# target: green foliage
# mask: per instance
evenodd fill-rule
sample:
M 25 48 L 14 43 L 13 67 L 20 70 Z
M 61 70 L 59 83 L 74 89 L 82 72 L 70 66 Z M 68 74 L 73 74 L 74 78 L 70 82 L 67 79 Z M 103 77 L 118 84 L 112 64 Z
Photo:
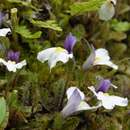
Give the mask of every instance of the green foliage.
M 71 15 L 83 14 L 83 13 L 87 12 L 94 11 L 98 10 L 103 3 L 104 2 L 106 1 L 104 0 L 90 0 L 86 2 L 79 2 L 78 4 L 78 2 L 71 5 L 70 7 L 70 11 Z
M 121 32 L 129 31 L 130 29 L 130 23 L 126 21 L 119 21 L 116 19 L 112 19 L 114 20 L 111 20 L 110 24 L 112 29 L 116 31 Z
M 114 85 L 118 86 L 118 90 L 110 87 L 110 93 L 112 94 L 130 98 L 130 48 L 130 33 L 129 35 L 130 27 L 130 11 L 129 0 L 124 1 L 124 0 L 117 1 L 118 4 L 115 7 L 115 18 L 109 21 L 100 21 L 98 15 L 98 10 L 106 0 L 30 0 L 0 0 L 0 12 L 5 13 L 5 18 L 2 22 L 0 17 L 0 28 L 5 28 L 10 27 L 12 32 L 5 37 L 0 37 L 0 58 L 7 60 L 7 56 L 8 50 L 20 51 L 20 61 L 26 59 L 28 65 L 15 73 L 9 72 L 4 65 L 0 64 L 0 96 L 1 94 L 0 103 L 0 130 L 8 129 L 11 130 L 121 130 L 119 129 L 130 130 L 130 104 L 125 108 L 120 108 L 116 107 L 114 110 L 110 111 L 100 108 L 94 111 L 87 111 L 75 114 L 65 118 L 62 117 L 61 112 L 67 102 L 66 93 L 67 88 L 71 86 L 76 86 L 82 90 L 85 94 L 86 98 L 85 100 L 91 105 L 95 104 L 94 97 L 91 97 L 92 93 L 88 92 L 88 87 L 92 85 L 95 86 L 99 83 L 98 77 L 110 79 Z M 47 48 L 58 46 L 63 47 L 65 39 L 70 32 L 77 38 L 77 42 L 73 50 L 74 59 L 65 64 L 58 63 L 50 72 L 48 65 L 41 63 L 37 60 L 37 54 L 38 52 Z M 105 48 L 109 51 L 112 61 L 119 66 L 119 70 L 115 71 L 105 66 L 96 66 L 92 67 L 86 71 L 82 71 L 82 65 L 91 52 L 87 44 L 92 44 L 96 48 Z
M 126 37 L 127 37 L 125 33 L 121 32 L 111 31 L 109 36 L 109 40 L 112 40 L 110 39 L 120 41 L 126 39 Z
M 53 4 L 58 7 L 58 6 L 62 6 L 61 5 L 63 1 L 64 0 L 53 0 L 52 3 Z
M 79 124 L 79 119 L 76 117 L 69 117 L 71 118 L 67 118 L 64 123 L 63 126 L 63 130 L 75 130 L 76 128 Z
M 4 37 L 0 37 L 0 41 L 3 46 L 5 46 L 5 48 L 9 48 L 10 44 L 9 39 Z
M 0 116 L 1 114 L 0 119 L 0 127 L 1 125 L 4 120 L 6 116 L 6 110 L 7 110 L 6 106 L 6 102 L 4 98 L 2 96 L 0 99 Z
M 10 93 L 7 100 L 8 104 L 8 106 L 13 107 L 18 107 L 19 103 L 18 105 L 18 91 L 16 90 L 12 90 L 14 91 Z
M 50 89 L 42 88 L 40 89 L 42 90 L 41 93 L 42 103 L 45 108 L 50 111 L 53 110 L 59 110 L 62 104 L 64 94 L 65 88 L 65 81 L 62 79 L 59 80 L 53 83 Z M 53 98 L 51 95 L 53 92 Z
M 8 114 L 6 101 L 2 96 L 0 99 L 0 129 L 4 129 L 6 126 L 8 121 L 8 117 L 9 113 Z
M 18 26 L 15 28 L 15 32 L 19 34 L 23 37 L 29 39 L 33 39 L 40 38 L 40 37 L 42 33 L 41 31 L 38 31 L 32 34 L 32 33 L 29 29 L 28 30 L 26 26 Z
M 51 29 L 57 31 L 62 31 L 61 27 L 59 27 L 55 20 L 48 20 L 44 22 L 44 21 L 35 20 L 31 20 L 31 23 L 34 24 L 34 25 L 39 27 Z
M 29 7 L 36 10 L 37 8 L 34 6 L 29 2 L 21 0 L 7 0 L 7 2 L 14 4 L 19 4 L 17 5 L 21 6 Z
M 63 125 L 63 117 L 60 115 L 62 114 L 56 113 L 54 120 L 53 126 L 54 130 L 56 129 L 57 130 L 65 129 L 63 127 L 62 129 Z
M 83 26 L 83 25 L 80 24 L 76 26 L 72 31 L 75 36 L 76 36 L 78 41 L 79 41 L 83 38 L 85 34 L 85 30 Z

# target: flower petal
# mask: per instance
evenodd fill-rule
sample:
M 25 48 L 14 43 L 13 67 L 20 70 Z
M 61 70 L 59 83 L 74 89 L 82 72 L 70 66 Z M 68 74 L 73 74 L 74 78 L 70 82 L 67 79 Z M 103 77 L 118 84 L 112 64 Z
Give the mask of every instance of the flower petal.
M 69 99 L 72 95 L 75 90 L 77 90 L 79 94 L 80 95 L 82 100 L 86 99 L 85 98 L 85 97 L 84 93 L 81 91 L 79 91 L 81 90 L 76 87 L 71 87 L 69 88 L 68 88 L 66 92 L 67 97 L 68 101 Z
M 115 6 L 117 2 L 117 1 L 118 0 L 108 0 Z
M 95 55 L 95 50 L 93 46 L 92 45 L 92 49 L 91 52 L 89 56 L 84 63 L 82 67 L 85 71 L 86 70 L 92 66 L 94 62 L 96 54 Z
M 7 59 L 9 60 L 17 62 L 19 61 L 20 53 L 19 51 L 15 52 L 11 50 L 9 52 L 8 50 Z
M 91 108 L 89 104 L 88 105 L 85 101 L 81 101 L 77 108 L 77 111 L 87 110 Z
M 72 114 L 77 111 L 77 108 L 81 101 L 82 100 L 80 95 L 77 89 L 75 89 L 73 93 L 69 99 L 66 106 L 65 106 L 61 112 L 64 118 L 65 117 L 66 117 Z
M 16 64 L 16 62 L 10 61 L 6 62 L 4 59 L 0 58 L 0 63 L 4 64 L 6 66 L 8 70 L 9 71 L 16 72 L 17 69 L 21 69 L 22 67 L 26 65 L 26 60 L 21 61 L 21 62 Z
M 37 56 L 37 58 L 39 61 L 43 63 L 49 59 L 51 55 L 55 52 L 55 47 L 51 48 L 49 48 L 39 52 Z
M 99 62 L 95 62 L 94 65 L 105 65 L 110 67 L 116 70 L 118 69 L 118 66 L 110 61 L 97 61 Z
M 101 7 L 99 10 L 99 18 L 102 20 L 107 21 L 111 19 L 114 15 L 115 13 L 115 9 L 113 5 L 110 1 L 106 1 Z
M 0 58 L 0 63 L 3 63 L 1 64 L 7 65 L 7 63 L 4 59 Z
M 101 107 L 101 104 L 99 104 L 96 106 L 92 106 L 92 107 L 84 101 L 81 101 L 78 107 L 77 106 L 77 111 L 89 110 L 93 110 L 98 108 Z
M 73 36 L 70 32 L 68 36 L 67 34 L 67 36 L 64 43 L 64 47 L 68 52 L 69 54 L 73 52 L 73 48 L 76 43 L 76 41 L 77 41 L 75 36 Z
M 116 105 L 119 106 L 127 106 L 128 104 L 128 99 L 127 98 L 123 98 L 118 96 L 109 95 L 106 93 L 101 92 L 101 91 L 97 93 L 96 92 L 94 87 L 92 85 L 91 87 L 87 87 L 90 89 L 100 102 L 100 103 L 104 108 L 109 109 L 113 109 Z
M 26 60 L 24 60 L 16 64 L 16 68 L 19 69 L 20 69 L 27 64 Z
M 8 61 L 6 65 L 6 66 L 8 70 L 9 71 L 16 72 L 16 65 L 15 67 L 16 63 L 15 62 L 9 61 Z
M 102 79 L 99 84 L 98 87 L 97 92 L 102 91 L 103 92 L 107 92 L 111 85 L 111 81 L 108 79 Z
M 48 65 L 49 63 L 50 70 L 55 66 L 58 61 L 60 61 L 64 63 L 65 63 L 70 59 L 68 58 L 73 58 L 73 54 L 68 54 L 67 50 L 64 49 L 60 47 L 52 47 L 54 48 L 50 48 L 42 51 L 38 53 L 37 58 L 37 59 L 43 63 L 48 60 Z
M 128 99 L 127 98 L 123 98 L 118 96 L 110 96 L 112 95 L 105 94 L 101 92 L 100 93 L 99 91 L 98 96 L 97 98 L 102 101 L 102 104 L 104 108 L 108 109 L 112 109 L 117 105 L 118 106 L 122 106 L 123 107 L 128 105 Z
M 55 51 L 48 60 L 48 64 L 49 64 L 51 70 L 54 66 L 55 68 L 56 63 L 59 61 L 63 62 L 64 63 L 68 62 L 69 58 L 72 58 L 74 56 L 72 54 L 68 54 L 68 53 L 65 49 L 64 52 L 57 52 Z
M 94 95 L 97 96 L 97 93 L 94 87 L 95 86 L 91 86 L 87 88 L 92 92 L 93 92 Z
M 110 61 L 110 57 L 107 50 L 102 48 L 100 48 L 95 51 L 96 53 L 96 55 L 93 65 L 106 65 L 113 68 L 113 69 L 117 70 L 118 68 L 119 67 Z
M 98 63 L 98 60 L 104 60 L 102 61 L 110 60 L 110 58 L 109 54 L 107 50 L 103 48 L 100 48 L 95 50 L 96 56 L 95 61 L 96 59 L 95 63 L 97 61 Z
M 10 31 L 11 33 L 11 29 L 9 28 L 2 28 L 4 29 L 0 29 L 0 36 L 6 36 Z

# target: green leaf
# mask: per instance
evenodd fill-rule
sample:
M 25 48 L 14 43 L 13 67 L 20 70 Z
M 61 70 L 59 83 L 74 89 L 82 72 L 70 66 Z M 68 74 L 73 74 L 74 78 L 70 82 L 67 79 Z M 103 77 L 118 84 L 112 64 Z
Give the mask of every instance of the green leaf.
M 26 2 L 21 0 L 6 0 L 9 2 L 13 4 L 19 4 L 20 6 L 24 6 L 29 7 L 33 9 L 37 10 L 37 8 L 33 6 L 30 2 Z
M 119 21 L 116 19 L 112 20 L 111 20 L 110 24 L 112 29 L 119 32 L 124 32 L 130 30 L 130 23 L 126 21 Z
M 18 104 L 18 91 L 17 90 L 13 90 L 10 94 L 9 92 L 9 97 L 7 98 L 7 102 L 9 107 L 16 107 Z
M 79 42 L 85 35 L 85 29 L 83 25 L 81 24 L 77 25 L 72 31 L 72 32 L 76 37 Z
M 108 40 L 113 40 L 120 41 L 126 39 L 127 37 L 126 33 L 122 32 L 111 31 L 109 34 L 108 38 L 110 39 Z
M 48 20 L 44 22 L 45 21 L 31 20 L 31 23 L 39 27 L 52 29 L 53 30 L 58 31 L 62 31 L 62 28 L 57 24 L 55 20 Z
M 0 43 L 6 47 L 6 49 L 8 49 L 10 44 L 10 42 L 8 38 L 6 37 L 0 37 Z
M 19 34 L 25 38 L 29 39 L 33 39 L 40 38 L 40 37 L 42 33 L 43 32 L 39 31 L 35 33 L 32 34 L 27 28 L 26 26 L 17 26 L 15 30 L 15 32 Z
M 80 2 L 82 3 L 77 2 L 79 3 L 74 3 L 74 4 L 70 6 L 70 11 L 71 15 L 75 15 L 80 14 L 91 11 L 95 11 L 99 9 L 100 7 L 106 0 L 90 0 L 86 2 Z
M 6 116 L 6 110 L 7 110 L 6 106 L 6 102 L 4 98 L 2 96 L 0 99 L 0 128 L 1 126 L 1 125 L 3 122 Z
M 53 124 L 53 128 L 56 130 L 61 130 L 62 128 L 63 123 L 63 119 L 61 115 L 61 113 L 56 113 Z
M 54 109 L 58 110 L 62 103 L 62 101 L 64 94 L 66 81 L 65 80 L 61 78 L 62 79 L 60 79 L 53 84 L 53 86 L 52 90 L 54 94 L 55 103 L 57 107 L 57 108 Z M 54 102 L 54 101 L 53 100 L 53 102 Z
M 119 58 L 123 56 L 123 55 L 127 49 L 127 45 L 123 43 L 117 43 L 119 44 L 115 43 L 112 43 L 114 44 L 110 44 L 109 46 L 110 50 L 109 48 L 110 52 L 110 54 L 114 57 L 116 58 L 117 56 Z M 114 53 L 117 52 L 119 53 Z
M 78 126 L 80 121 L 79 118 L 75 117 L 70 117 L 66 119 L 63 125 L 63 126 L 62 130 L 75 130 L 77 126 Z

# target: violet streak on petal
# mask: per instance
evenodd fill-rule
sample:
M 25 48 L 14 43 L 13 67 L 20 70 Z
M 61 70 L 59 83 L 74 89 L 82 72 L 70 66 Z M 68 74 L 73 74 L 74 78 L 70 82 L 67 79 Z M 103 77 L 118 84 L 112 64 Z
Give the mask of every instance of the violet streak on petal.
M 64 47 L 68 52 L 69 54 L 73 52 L 73 48 L 76 43 L 76 41 L 77 41 L 75 36 L 73 36 L 70 32 L 68 36 L 67 34 L 67 36 L 64 43 Z
M 111 81 L 108 79 L 102 79 L 99 84 L 98 87 L 97 92 L 101 91 L 105 93 L 106 92 L 107 92 L 111 84 Z
M 86 70 L 90 68 L 93 64 L 96 56 L 95 49 L 91 44 L 91 52 L 89 56 L 84 63 L 82 67 L 84 71 L 85 70 Z
M 11 50 L 11 51 L 8 52 L 7 57 L 8 60 L 15 61 L 17 64 L 19 62 L 20 52 L 19 51 L 15 52 Z
M 76 88 L 73 92 L 73 93 L 69 99 L 66 106 L 64 107 L 61 113 L 62 113 L 63 117 L 66 117 L 73 114 L 73 113 L 77 111 L 78 106 L 80 103 L 82 99 L 81 98 L 80 94 Z

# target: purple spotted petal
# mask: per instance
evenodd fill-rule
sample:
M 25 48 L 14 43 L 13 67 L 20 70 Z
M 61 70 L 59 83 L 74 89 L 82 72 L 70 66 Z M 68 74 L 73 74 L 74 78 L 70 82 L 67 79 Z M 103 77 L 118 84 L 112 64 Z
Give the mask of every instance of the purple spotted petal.
M 91 52 L 89 56 L 84 63 L 82 67 L 85 71 L 86 70 L 92 66 L 95 59 L 95 54 L 96 56 L 95 51 L 95 49 L 92 45 L 91 47 Z
M 77 42 L 75 35 L 74 37 L 71 33 L 68 35 L 67 36 L 64 43 L 64 47 L 68 52 L 69 54 L 73 52 L 73 48 L 76 43 L 76 40 Z
M 82 100 L 80 95 L 77 89 L 75 89 L 72 95 L 69 99 L 66 106 L 64 107 L 61 113 L 62 113 L 63 117 L 66 117 L 72 114 L 77 111 L 77 108 L 81 101 Z
M 11 50 L 12 51 L 9 51 L 7 55 L 7 59 L 13 61 L 18 62 L 19 61 L 20 53 L 19 51 L 15 52 Z
M 107 92 L 110 87 L 111 83 L 112 82 L 108 79 L 102 79 L 99 84 L 98 87 L 97 92 L 102 91 L 103 92 Z

